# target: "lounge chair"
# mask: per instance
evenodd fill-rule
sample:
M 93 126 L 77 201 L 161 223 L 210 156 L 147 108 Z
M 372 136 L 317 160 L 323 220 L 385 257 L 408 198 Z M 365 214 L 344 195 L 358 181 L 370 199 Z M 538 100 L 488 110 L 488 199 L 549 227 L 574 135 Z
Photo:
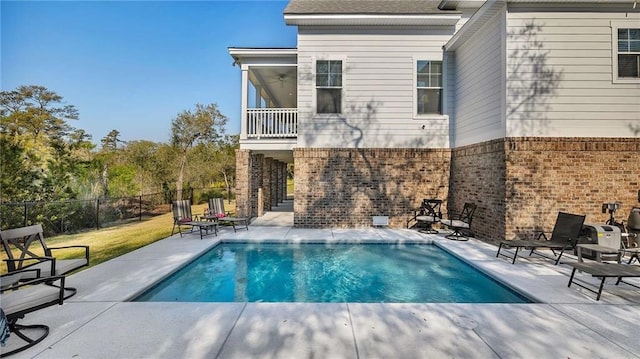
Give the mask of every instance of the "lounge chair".
M 11 272 L 0 276 L 0 301 L 6 320 L 10 337 L 7 342 L 10 346 L 9 351 L 0 353 L 0 357 L 5 357 L 20 352 L 33 346 L 45 339 L 49 332 L 49 327 L 42 324 L 23 325 L 16 323 L 27 314 L 43 308 L 57 304 L 62 305 L 64 300 L 64 286 L 65 276 L 40 277 L 40 269 L 29 269 Z M 12 349 L 10 342 L 14 336 L 26 343 Z M 60 281 L 57 286 L 50 285 L 56 281 Z M 26 278 L 32 278 L 27 281 L 22 281 Z
M 172 201 L 173 225 L 171 235 L 175 233 L 176 226 L 181 238 L 183 234 L 182 227 L 186 226 L 190 228 L 190 232 L 192 232 L 194 228 L 198 228 L 201 240 L 212 229 L 217 237 L 217 221 L 200 221 L 192 215 L 190 200 Z
M 500 241 L 498 251 L 495 257 L 503 256 L 512 259 L 512 264 L 515 263 L 520 249 L 525 248 L 530 249 L 529 255 L 536 254 L 548 258 L 548 257 L 535 251 L 537 249 L 546 248 L 550 249 L 554 255 L 555 263 L 557 266 L 566 248 L 574 248 L 582 228 L 586 216 L 559 212 L 550 239 L 543 232 L 539 232 L 538 236 L 533 240 L 504 240 Z M 515 252 L 512 257 L 506 254 L 501 252 L 504 247 L 515 248 Z M 560 251 L 559 255 L 555 254 L 556 249 Z
M 453 230 L 451 234 L 446 235 L 445 237 L 452 240 L 457 240 L 464 241 L 468 240 L 466 232 L 470 230 L 473 217 L 477 207 L 474 203 L 465 203 L 462 212 L 448 212 L 448 219 L 441 219 L 440 223 Z
M 220 224 L 227 224 L 232 226 L 235 233 L 236 229 L 236 224 L 243 226 L 248 230 L 248 219 L 243 217 L 237 217 L 231 216 L 231 212 L 225 211 L 223 198 L 210 198 L 208 202 L 209 203 L 209 207 L 207 211 L 207 216 L 215 217 Z
M 49 247 L 44 238 L 42 226 L 39 224 L 30 226 L 0 231 L 0 237 L 2 241 L 2 246 L 7 258 L 5 260 L 7 267 L 9 273 L 19 270 L 26 269 L 39 269 L 42 277 L 47 277 L 61 275 L 65 275 L 85 266 L 89 266 L 89 246 L 83 245 L 79 245 L 56 247 Z M 76 255 L 72 258 L 66 259 L 61 259 L 53 255 L 54 251 L 58 252 L 63 250 L 66 252 L 76 251 L 81 250 L 81 255 Z M 68 287 L 64 289 L 70 293 L 66 298 L 73 296 L 76 292 L 75 288 Z
M 568 287 L 573 283 L 593 293 L 597 294 L 596 300 L 600 300 L 606 278 L 617 278 L 616 285 L 622 282 L 622 278 L 635 277 L 640 277 L 640 266 L 614 263 L 584 262 L 573 262 L 567 264 L 573 267 L 573 269 L 569 280 Z M 597 291 L 581 283 L 574 282 L 576 271 L 580 271 L 590 274 L 594 277 L 599 277 L 601 280 Z M 640 288 L 633 284 L 627 282 L 623 282 L 629 285 Z
M 432 227 L 433 223 L 438 223 L 442 218 L 441 206 L 443 201 L 438 199 L 423 199 L 420 208 L 414 211 L 413 215 L 414 216 L 407 221 L 407 229 L 414 221 L 414 226 L 418 228 L 420 232 L 435 234 L 439 232 Z

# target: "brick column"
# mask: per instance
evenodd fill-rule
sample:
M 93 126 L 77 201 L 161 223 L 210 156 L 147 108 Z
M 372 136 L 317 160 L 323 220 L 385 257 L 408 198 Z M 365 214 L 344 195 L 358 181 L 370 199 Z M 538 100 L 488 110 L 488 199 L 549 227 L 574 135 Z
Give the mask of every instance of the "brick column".
M 278 165 L 279 161 L 273 160 L 270 173 L 271 179 L 271 184 L 270 188 L 271 192 L 271 203 L 270 201 L 271 207 L 277 206 L 278 202 L 278 175 L 277 177 L 278 169 Z
M 273 182 L 271 174 L 274 162 L 272 158 L 264 158 L 262 162 L 263 162 L 262 175 L 262 182 L 263 204 L 263 210 L 268 212 L 271 208 L 272 198 L 272 192 Z
M 279 161 L 274 161 L 273 172 L 275 176 L 274 175 L 273 191 L 274 195 L 273 200 L 275 206 L 277 206 L 280 202 L 280 180 L 281 182 L 280 175 L 280 168 L 281 162 Z
M 286 201 L 287 179 L 287 164 L 285 163 L 280 163 L 280 194 L 279 201 L 282 203 L 285 199 Z
M 263 186 L 263 174 L 264 158 L 263 154 L 253 155 L 252 168 L 251 180 L 252 186 L 252 199 L 251 204 L 252 212 L 251 212 L 253 216 L 257 216 L 259 203 L 258 202 L 258 189 Z
M 245 217 L 251 217 L 251 180 L 252 156 L 250 150 L 242 150 L 238 149 L 236 152 L 236 211 L 239 216 Z

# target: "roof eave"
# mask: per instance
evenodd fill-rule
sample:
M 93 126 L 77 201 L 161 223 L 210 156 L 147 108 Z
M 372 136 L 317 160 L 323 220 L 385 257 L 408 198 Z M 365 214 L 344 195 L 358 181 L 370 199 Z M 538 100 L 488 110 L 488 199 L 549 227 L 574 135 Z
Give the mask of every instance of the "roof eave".
M 285 14 L 284 17 L 286 25 L 311 26 L 333 26 L 337 25 L 360 26 L 394 25 L 401 26 L 452 26 L 456 24 L 461 17 L 459 14 L 452 14 L 448 15 L 438 14 L 410 15 L 361 14 L 351 14 L 347 15 L 335 14 L 316 14 L 312 15 L 290 14 Z
M 442 48 L 446 51 L 455 51 L 459 45 L 463 43 L 476 31 L 489 19 L 499 11 L 505 4 L 505 0 L 498 0 L 496 1 L 486 2 L 463 26 L 460 30 L 457 31 L 454 35 Z
M 268 61 L 276 61 L 279 59 L 286 59 L 285 62 L 295 62 L 297 58 L 297 48 L 255 48 L 233 47 L 228 47 L 228 52 L 234 60 L 233 65 L 246 63 L 244 61 L 254 61 L 257 59 L 271 59 Z

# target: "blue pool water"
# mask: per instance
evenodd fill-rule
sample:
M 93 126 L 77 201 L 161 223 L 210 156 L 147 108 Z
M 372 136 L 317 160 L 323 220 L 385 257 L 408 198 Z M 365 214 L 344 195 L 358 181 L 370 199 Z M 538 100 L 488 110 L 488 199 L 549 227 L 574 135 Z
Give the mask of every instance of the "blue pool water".
M 401 303 L 409 302 L 430 303 L 524 303 L 531 302 L 434 245 L 360 244 L 238 244 L 222 243 L 138 297 L 134 301 L 225 302 L 352 302 L 369 303 L 378 302 Z

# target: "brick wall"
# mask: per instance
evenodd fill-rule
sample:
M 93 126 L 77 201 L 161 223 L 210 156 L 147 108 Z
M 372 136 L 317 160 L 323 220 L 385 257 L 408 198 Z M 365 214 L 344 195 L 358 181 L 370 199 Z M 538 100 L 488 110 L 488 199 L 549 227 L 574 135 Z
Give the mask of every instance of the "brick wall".
M 495 140 L 477 144 L 453 149 L 451 156 L 451 178 L 448 205 L 452 211 L 461 211 L 465 202 L 472 202 L 476 204 L 477 208 L 473 218 L 471 228 L 477 238 L 486 238 L 501 237 L 505 228 L 505 157 L 503 140 Z
M 586 215 L 586 223 L 604 223 L 608 218 L 608 214 L 602 214 L 601 207 L 604 202 L 620 201 L 622 205 L 617 217 L 625 220 L 633 206 L 640 206 L 637 200 L 637 192 L 640 188 L 640 138 L 517 138 L 507 140 L 505 144 L 507 169 L 506 195 L 507 209 L 507 225 L 505 233 L 507 238 L 521 237 L 535 229 L 551 230 L 559 210 Z M 541 229 L 541 222 L 545 223 Z
M 488 240 L 527 238 L 536 230 L 552 230 L 558 210 L 587 215 L 587 223 L 604 223 L 609 215 L 600 213 L 603 202 L 619 201 L 623 203 L 617 217 L 626 220 L 631 208 L 640 205 L 637 201 L 637 192 L 640 188 L 640 138 L 605 139 L 601 138 L 508 138 L 452 149 L 328 149 L 300 148 L 294 150 L 295 173 L 294 204 L 294 225 L 298 227 L 356 227 L 371 226 L 371 215 L 389 215 L 391 227 L 404 227 L 411 211 L 418 206 L 422 198 L 430 197 L 446 199 L 443 211 L 448 207 L 459 211 L 466 201 L 475 202 L 478 206 L 472 226 L 477 238 Z M 262 185 L 264 157 L 240 149 L 237 153 L 237 192 L 238 210 L 241 215 L 257 215 L 257 191 Z M 283 182 L 278 175 L 276 182 Z
M 404 227 L 411 211 L 418 206 L 423 197 L 445 198 L 448 192 L 450 152 L 448 149 L 346 149 L 324 148 L 300 148 L 294 150 L 294 161 L 295 165 L 294 180 L 294 225 L 298 227 L 356 227 L 371 226 L 371 215 L 388 215 L 391 227 Z
M 449 205 L 459 210 L 466 200 L 477 202 L 478 208 L 472 227 L 478 238 L 489 240 L 520 238 L 530 238 L 532 233 L 537 230 L 552 231 L 558 211 L 563 211 L 587 215 L 586 223 L 604 223 L 609 215 L 600 213 L 603 202 L 622 201 L 622 206 L 617 218 L 626 220 L 631 208 L 638 205 L 637 192 L 640 187 L 640 139 L 634 138 L 609 139 L 605 138 L 508 138 L 457 148 L 452 151 L 451 182 Z

